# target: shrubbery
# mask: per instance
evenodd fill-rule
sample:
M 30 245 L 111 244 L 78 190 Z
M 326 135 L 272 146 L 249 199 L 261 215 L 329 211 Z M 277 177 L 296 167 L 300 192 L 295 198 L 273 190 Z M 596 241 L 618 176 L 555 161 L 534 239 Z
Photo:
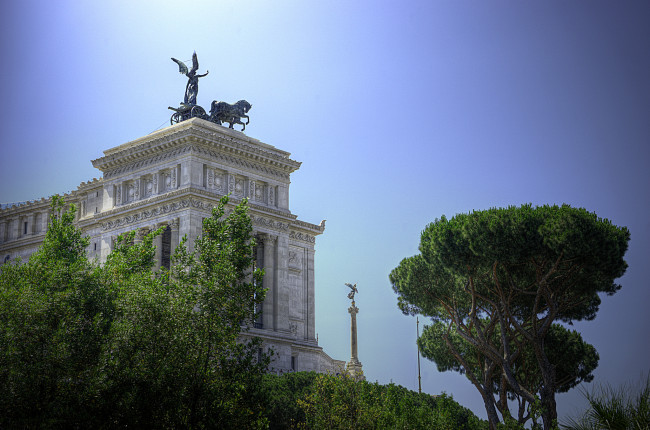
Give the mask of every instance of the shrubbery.
M 417 393 L 395 384 L 383 385 L 362 381 L 358 382 L 346 377 L 300 372 L 281 376 L 265 375 L 265 396 L 267 400 L 267 409 L 266 414 L 272 429 L 302 428 L 317 429 L 487 429 L 487 422 L 479 420 L 470 410 L 461 406 L 450 397 L 445 394 L 438 396 Z

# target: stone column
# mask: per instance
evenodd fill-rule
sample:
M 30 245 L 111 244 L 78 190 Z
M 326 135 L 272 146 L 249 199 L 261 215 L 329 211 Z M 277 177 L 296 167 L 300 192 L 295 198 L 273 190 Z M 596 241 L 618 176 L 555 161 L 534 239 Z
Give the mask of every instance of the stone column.
M 265 272 L 263 280 L 263 287 L 267 289 L 266 296 L 262 307 L 263 328 L 266 329 L 276 330 L 277 319 L 276 312 L 277 289 L 274 284 L 275 280 L 275 245 L 277 241 L 277 236 L 266 234 L 260 236 L 264 246 L 263 266 Z
M 170 250 L 170 255 L 173 256 L 175 250 L 179 243 L 179 220 L 180 219 L 176 218 L 169 223 L 169 225 L 171 229 Z
M 137 230 L 134 237 L 134 244 L 138 244 L 142 243 L 144 237 L 148 232 L 145 228 L 141 228 Z
M 26 235 L 33 235 L 34 231 L 35 231 L 34 226 L 34 213 L 30 213 L 26 218 L 27 226 L 27 230 Z
M 306 262 L 304 266 L 306 273 L 307 286 L 306 291 L 307 293 L 305 298 L 302 299 L 306 301 L 306 317 L 305 315 L 306 323 L 305 338 L 309 340 L 315 340 L 315 284 L 314 261 L 314 250 L 310 249 L 306 249 Z
M 275 300 L 274 304 L 275 320 L 275 324 L 276 330 L 290 332 L 291 328 L 289 319 L 290 313 L 290 296 L 288 276 L 288 236 L 278 236 L 276 247 L 275 276 Z
M 46 233 L 48 228 L 49 222 L 49 210 L 48 212 L 47 210 L 42 213 L 41 223 L 42 221 L 41 227 L 41 231 L 42 233 Z
M 18 231 L 19 227 L 18 225 L 19 219 L 14 217 L 8 220 L 7 231 L 7 241 L 17 240 L 18 236 Z
M 346 371 L 354 378 L 358 380 L 365 380 L 362 369 L 362 363 L 358 360 L 357 339 L 357 329 L 356 316 L 359 310 L 356 306 L 353 298 L 351 306 L 348 310 L 351 316 L 351 358 L 346 367 Z
M 7 225 L 6 221 L 1 221 L 0 224 L 0 243 L 4 243 L 6 240 Z
M 153 245 L 155 246 L 154 265 L 154 270 L 159 270 L 162 264 L 162 233 L 154 238 Z M 164 225 L 160 224 L 155 226 L 152 226 L 152 230 L 156 230 Z

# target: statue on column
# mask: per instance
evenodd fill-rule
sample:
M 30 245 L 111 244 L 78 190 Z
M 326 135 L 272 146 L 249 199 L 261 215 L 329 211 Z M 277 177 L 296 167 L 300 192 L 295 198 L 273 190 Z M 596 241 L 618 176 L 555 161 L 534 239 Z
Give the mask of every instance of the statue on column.
M 356 293 L 358 293 L 358 290 L 355 284 L 346 283 L 345 285 L 349 287 L 351 290 L 352 291 L 348 294 L 348 298 L 354 301 L 355 292 Z
M 351 289 L 350 293 L 348 293 L 348 298 L 352 300 L 351 305 L 348 310 L 351 316 L 351 329 L 350 333 L 351 351 L 351 357 L 349 362 L 347 363 L 346 368 L 347 373 L 353 378 L 357 380 L 366 380 L 362 369 L 362 365 L 358 358 L 357 328 L 356 317 L 360 309 L 356 306 L 354 298 L 358 290 L 356 284 L 345 283 L 345 285 Z

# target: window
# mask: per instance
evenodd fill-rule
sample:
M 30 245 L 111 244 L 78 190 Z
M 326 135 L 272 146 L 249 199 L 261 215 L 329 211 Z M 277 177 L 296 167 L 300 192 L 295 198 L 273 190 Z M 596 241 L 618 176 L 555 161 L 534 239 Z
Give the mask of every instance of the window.
M 94 243 L 94 251 L 97 251 L 97 243 Z
M 5 263 L 9 262 L 10 258 L 10 255 L 6 255 L 6 257 L 4 259 L 4 263 Z
M 291 359 L 291 370 L 294 371 L 296 370 L 296 356 L 292 356 Z
M 27 234 L 28 226 L 28 222 L 24 222 L 24 234 Z

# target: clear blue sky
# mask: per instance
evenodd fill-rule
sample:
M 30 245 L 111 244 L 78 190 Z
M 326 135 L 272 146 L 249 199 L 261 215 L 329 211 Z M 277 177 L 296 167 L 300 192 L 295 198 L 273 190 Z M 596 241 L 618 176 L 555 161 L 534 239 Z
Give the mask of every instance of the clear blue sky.
M 304 165 L 292 177 L 291 208 L 303 220 L 314 223 L 327 218 L 327 230 L 317 241 L 317 329 L 321 344 L 334 358 L 349 359 L 349 320 L 345 281 L 358 283 L 359 355 L 369 379 L 417 388 L 415 319 L 400 314 L 387 275 L 405 257 L 416 253 L 422 228 L 437 217 L 496 206 L 564 203 L 583 207 L 630 229 L 629 270 L 620 281 L 624 288 L 613 297 L 605 297 L 596 320 L 575 325 L 601 354 L 595 382 L 618 384 L 636 379 L 649 371 L 650 192 L 650 4 L 646 1 L 546 1 L 542 2 L 470 1 L 197 1 L 189 2 L 117 1 L 4 1 L 0 11 L 2 57 L 0 117 L 0 202 L 23 201 L 75 189 L 79 183 L 101 175 L 90 164 L 102 151 L 142 136 L 168 124 L 169 107 L 181 102 L 186 81 L 169 57 L 189 60 L 196 49 L 202 71 L 211 70 L 201 82 L 197 102 L 207 108 L 214 99 L 232 102 L 246 98 L 253 106 L 247 134 L 289 152 Z M 446 392 L 481 416 L 486 416 L 479 394 L 462 375 L 437 372 L 434 363 L 422 361 L 423 389 L 432 394 Z M 585 404 L 576 390 L 558 398 L 561 418 Z

